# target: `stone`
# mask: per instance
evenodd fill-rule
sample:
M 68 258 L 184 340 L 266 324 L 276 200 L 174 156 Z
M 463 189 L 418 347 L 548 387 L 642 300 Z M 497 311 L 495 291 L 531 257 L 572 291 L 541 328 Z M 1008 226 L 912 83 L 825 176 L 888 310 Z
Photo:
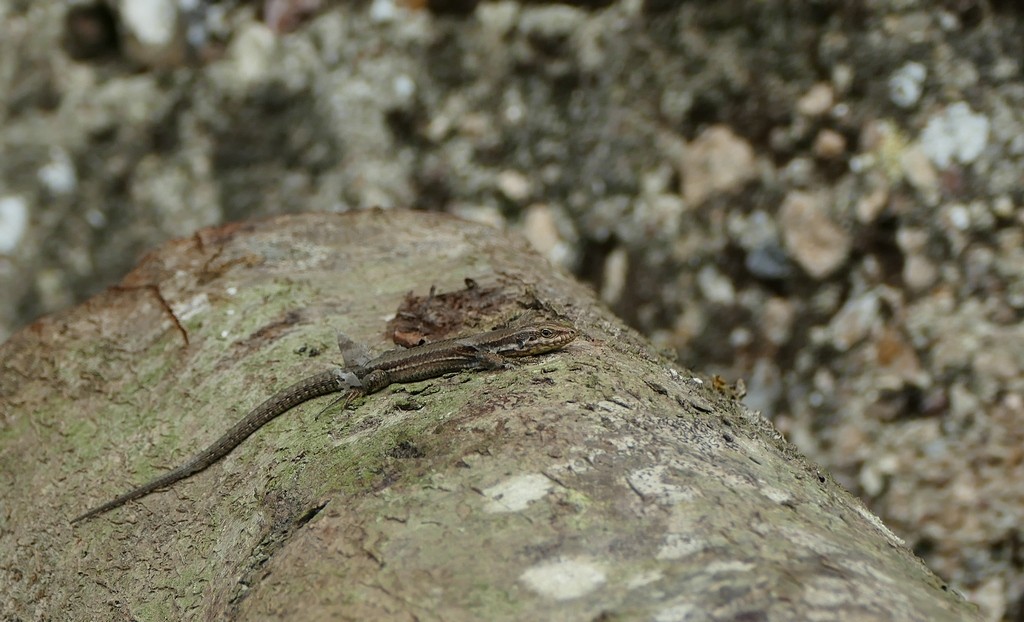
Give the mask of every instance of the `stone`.
M 850 250 L 851 242 L 849 234 L 831 219 L 826 210 L 826 196 L 821 193 L 810 193 L 799 191 L 792 191 L 784 200 L 780 210 L 780 220 L 784 241 L 790 254 L 801 267 L 811 276 L 816 279 L 822 279 L 836 271 L 846 260 Z
M 757 173 L 753 149 L 748 142 L 733 133 L 729 128 L 720 125 L 709 128 L 693 141 L 683 153 L 680 164 L 683 197 L 692 206 L 696 206 L 711 196 L 718 193 L 737 190 L 745 183 L 756 177 Z

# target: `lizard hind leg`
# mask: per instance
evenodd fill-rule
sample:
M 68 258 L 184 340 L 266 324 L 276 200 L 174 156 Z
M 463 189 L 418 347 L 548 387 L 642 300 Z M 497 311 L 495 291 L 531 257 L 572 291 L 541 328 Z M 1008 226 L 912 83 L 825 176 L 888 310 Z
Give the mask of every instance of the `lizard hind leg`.
M 343 411 L 347 409 L 354 398 L 362 394 L 362 391 L 358 389 L 351 389 L 346 391 L 340 396 L 335 398 L 322 409 L 314 416 L 314 420 L 318 420 L 321 415 L 341 402 L 342 404 L 341 410 Z
M 336 401 L 340 400 L 344 400 L 342 407 L 342 411 L 346 410 L 349 406 L 353 399 L 362 395 L 362 391 L 358 389 L 353 389 L 346 392 L 343 396 L 339 397 Z

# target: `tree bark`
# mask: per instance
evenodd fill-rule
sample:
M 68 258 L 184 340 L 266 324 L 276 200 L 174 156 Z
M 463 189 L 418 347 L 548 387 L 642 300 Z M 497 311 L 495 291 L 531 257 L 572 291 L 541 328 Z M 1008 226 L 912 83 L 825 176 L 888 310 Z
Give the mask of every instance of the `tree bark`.
M 715 380 L 676 368 L 601 307 L 587 288 L 554 270 L 522 243 L 484 226 L 426 213 L 370 211 L 350 214 L 293 216 L 205 230 L 153 252 L 118 286 L 59 316 L 44 318 L 17 334 L 0 348 L 0 472 L 4 487 L 0 549 L 4 619 L 247 620 L 738 620 L 957 620 L 978 618 L 975 609 L 950 590 L 856 499 L 802 457 L 766 422 Z M 169 488 L 72 528 L 68 519 L 178 464 L 202 448 L 273 391 L 337 362 L 333 344 L 338 329 L 377 350 L 389 348 L 383 328 L 408 293 L 457 292 L 468 277 L 493 295 L 484 303 L 448 310 L 466 317 L 465 331 L 487 328 L 533 305 L 559 310 L 575 320 L 585 335 L 566 350 L 501 371 L 461 374 L 410 385 L 395 385 L 344 410 L 323 397 L 274 420 L 213 467 Z

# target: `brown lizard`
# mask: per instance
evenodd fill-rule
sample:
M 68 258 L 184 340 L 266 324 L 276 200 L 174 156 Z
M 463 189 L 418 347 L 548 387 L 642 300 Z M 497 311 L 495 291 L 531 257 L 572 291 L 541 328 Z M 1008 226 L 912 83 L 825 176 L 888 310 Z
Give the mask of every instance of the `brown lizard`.
M 335 367 L 303 379 L 273 395 L 254 409 L 211 445 L 174 470 L 119 496 L 72 519 L 73 523 L 104 513 L 159 489 L 167 487 L 208 467 L 225 456 L 265 424 L 300 404 L 321 396 L 347 391 L 346 406 L 351 398 L 376 392 L 393 383 L 411 383 L 465 370 L 496 369 L 509 365 L 508 359 L 537 355 L 560 349 L 578 337 L 578 331 L 572 323 L 562 320 L 539 320 L 529 316 L 506 327 L 458 338 L 443 340 L 407 349 L 392 350 L 362 364 Z

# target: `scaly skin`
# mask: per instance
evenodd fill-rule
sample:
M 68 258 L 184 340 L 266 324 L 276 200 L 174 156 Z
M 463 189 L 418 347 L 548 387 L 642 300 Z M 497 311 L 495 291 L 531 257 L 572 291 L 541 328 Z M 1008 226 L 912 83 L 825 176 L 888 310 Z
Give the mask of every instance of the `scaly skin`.
M 578 330 L 570 322 L 559 320 L 535 320 L 531 319 L 503 328 L 459 338 L 444 340 L 412 348 L 386 352 L 362 366 L 336 367 L 306 378 L 278 392 L 254 409 L 211 445 L 175 469 L 73 519 L 72 524 L 101 514 L 175 483 L 205 469 L 227 455 L 247 438 L 267 423 L 298 405 L 318 397 L 347 390 L 349 397 L 374 393 L 393 383 L 410 383 L 437 377 L 449 373 L 482 369 L 495 369 L 507 366 L 509 358 L 532 356 L 560 349 L 578 337 Z

